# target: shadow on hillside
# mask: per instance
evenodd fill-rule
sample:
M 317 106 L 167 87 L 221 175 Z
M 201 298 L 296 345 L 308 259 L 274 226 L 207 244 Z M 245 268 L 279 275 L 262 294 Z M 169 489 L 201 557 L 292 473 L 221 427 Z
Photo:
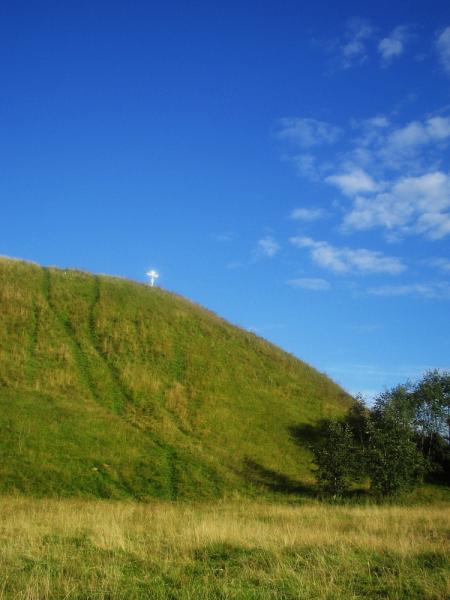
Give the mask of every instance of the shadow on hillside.
M 284 474 L 265 467 L 250 458 L 244 461 L 246 478 L 253 484 L 262 486 L 271 491 L 288 495 L 317 496 L 318 491 L 315 486 L 293 479 Z M 310 450 L 318 446 L 327 434 L 327 429 L 331 419 L 322 418 L 313 424 L 298 424 L 288 428 L 288 434 L 296 445 L 300 448 Z M 352 490 L 348 495 L 355 496 L 367 493 L 363 490 Z
M 262 486 L 271 491 L 288 495 L 296 495 L 311 496 L 315 494 L 314 488 L 297 480 L 295 480 L 284 474 L 265 467 L 251 459 L 244 460 L 245 469 L 245 473 L 248 480 L 253 484 Z
M 244 460 L 246 478 L 253 484 L 262 486 L 271 491 L 288 495 L 317 496 L 317 489 L 313 486 L 292 478 L 280 472 L 267 468 L 251 459 Z M 326 433 L 326 428 L 329 421 L 326 419 L 322 419 L 313 424 L 301 424 L 293 426 L 288 429 L 289 434 L 298 447 L 310 449 L 318 444 Z
M 321 419 L 313 425 L 309 424 L 303 424 L 290 427 L 288 431 L 291 437 L 297 445 L 303 448 L 310 448 L 316 446 L 326 434 L 326 427 L 329 422 L 327 419 Z

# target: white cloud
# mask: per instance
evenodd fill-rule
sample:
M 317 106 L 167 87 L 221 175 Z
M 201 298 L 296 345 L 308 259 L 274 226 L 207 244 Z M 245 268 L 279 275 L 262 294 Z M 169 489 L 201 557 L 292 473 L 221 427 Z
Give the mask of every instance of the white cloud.
M 450 260 L 445 258 L 436 258 L 429 261 L 428 262 L 429 265 L 438 269 L 442 270 L 442 271 L 450 273 Z
M 343 134 L 338 147 L 320 146 L 317 140 L 334 139 L 332 134 L 317 133 L 321 128 L 295 129 L 303 144 L 317 144 L 309 153 L 287 157 L 295 164 L 298 174 L 316 181 L 322 181 L 337 188 L 341 193 L 352 200 L 344 206 L 343 228 L 349 230 L 367 230 L 378 227 L 386 230 L 387 239 L 398 241 L 406 235 L 420 235 L 432 240 L 438 240 L 450 235 L 450 173 L 443 169 L 444 160 L 448 161 L 450 142 L 450 117 L 440 114 L 410 121 L 403 124 L 395 124 L 383 114 L 363 120 L 351 122 L 347 136 Z M 308 220 L 308 213 L 300 211 L 296 217 L 300 220 Z M 296 119 L 296 123 L 310 124 L 310 119 Z M 326 124 L 327 130 L 332 131 L 332 125 Z
M 404 51 L 408 35 L 408 28 L 405 26 L 398 26 L 392 31 L 390 35 L 380 40 L 378 46 L 378 50 L 383 60 L 384 64 L 388 64 L 395 58 L 399 57 Z
M 380 139 L 379 141 L 382 148 L 380 155 L 388 161 L 397 161 L 403 157 L 408 157 L 416 154 L 421 151 L 423 146 L 445 141 L 450 138 L 450 118 L 437 116 L 429 118 L 423 122 L 417 121 L 410 122 L 406 126 L 392 130 L 386 139 Z
M 259 240 L 257 244 L 256 255 L 271 258 L 279 252 L 280 248 L 279 244 L 270 236 L 266 236 L 265 238 Z
M 391 297 L 416 296 L 431 299 L 443 299 L 450 298 L 450 285 L 443 283 L 434 283 L 430 284 L 416 283 L 400 285 L 388 285 L 371 288 L 368 291 L 369 294 L 378 296 Z
M 354 249 L 346 247 L 336 247 L 324 241 L 316 241 L 307 237 L 294 237 L 289 241 L 297 247 L 309 249 L 312 260 L 319 265 L 338 274 L 353 273 L 367 274 L 376 273 L 384 273 L 395 275 L 403 272 L 406 268 L 402 261 L 395 257 L 384 256 L 381 252 L 364 249 Z
M 215 241 L 220 242 L 229 242 L 233 240 L 235 235 L 231 232 L 224 232 L 219 234 L 215 234 L 213 237 Z
M 330 286 L 329 282 L 321 278 L 298 278 L 296 279 L 288 280 L 287 284 L 293 287 L 304 289 L 310 291 L 326 291 L 330 289 Z
M 450 137 L 450 118 L 441 117 L 438 116 L 427 119 L 427 131 L 430 137 L 430 141 L 437 141 L 446 139 Z
M 416 177 L 404 177 L 393 184 L 389 190 L 369 197 L 359 196 L 355 199 L 353 208 L 344 219 L 344 226 L 351 229 L 364 230 L 376 227 L 381 227 L 391 230 L 399 230 L 404 233 L 411 233 L 422 234 L 431 239 L 441 239 L 450 233 L 450 187 L 450 177 L 442 172 L 435 172 Z
M 407 125 L 392 132 L 387 140 L 388 145 L 392 148 L 397 149 L 400 151 L 408 150 L 412 147 L 415 147 L 427 143 L 429 140 L 429 136 L 427 135 L 427 131 L 423 124 L 419 122 L 412 122 Z
M 425 234 L 430 240 L 440 240 L 450 234 L 450 213 L 432 212 L 427 212 L 419 216 L 416 226 L 416 232 Z
M 293 163 L 299 175 L 315 180 L 325 176 L 330 177 L 329 182 L 338 185 L 342 182 L 346 189 L 344 193 L 374 191 L 373 171 L 398 171 L 404 174 L 417 174 L 431 167 L 438 168 L 442 153 L 450 143 L 450 117 L 442 116 L 431 116 L 421 120 L 414 120 L 397 127 L 384 115 L 377 115 L 371 118 L 351 122 L 351 128 L 346 137 L 342 128 L 324 122 L 298 117 L 282 120 L 277 136 L 309 151 L 284 156 L 284 159 Z M 332 150 L 326 153 L 328 147 L 337 141 L 341 142 L 337 152 Z
M 377 116 L 367 119 L 366 120 L 362 122 L 362 124 L 370 127 L 370 128 L 383 129 L 389 126 L 390 123 L 388 119 L 385 115 L 377 115 Z
M 337 174 L 326 177 L 325 181 L 337 187 L 345 194 L 351 196 L 363 192 L 372 192 L 376 190 L 377 186 L 373 179 L 362 169 L 355 168 L 347 173 Z
M 390 172 L 398 171 L 404 174 L 417 174 L 423 172 L 431 167 L 438 168 L 443 151 L 448 145 L 450 141 L 450 118 L 442 116 L 432 116 L 422 120 L 415 120 L 400 126 L 395 126 L 383 115 L 369 119 L 352 122 L 352 130 L 361 133 L 356 137 L 348 137 L 349 143 L 340 158 L 341 165 L 345 162 L 352 164 L 356 168 L 375 170 L 379 173 L 386 171 Z
M 347 22 L 345 37 L 345 42 L 341 44 L 340 48 L 342 63 L 342 67 L 346 69 L 355 66 L 363 64 L 367 59 L 367 41 L 373 36 L 373 28 L 367 20 L 358 18 L 353 18 Z
M 325 214 L 323 210 L 319 208 L 296 208 L 290 213 L 290 218 L 294 220 L 310 222 L 315 221 L 322 218 Z
M 444 29 L 438 36 L 436 42 L 436 47 L 441 64 L 446 73 L 450 75 L 450 26 Z
M 287 159 L 294 164 L 297 172 L 301 177 L 305 177 L 309 179 L 316 179 L 318 172 L 316 161 L 316 157 L 311 154 L 297 154 L 294 156 L 287 157 Z
M 280 128 L 276 134 L 278 138 L 284 140 L 301 147 L 307 148 L 323 144 L 333 144 L 338 138 L 341 132 L 339 127 L 315 119 L 291 117 L 280 119 Z

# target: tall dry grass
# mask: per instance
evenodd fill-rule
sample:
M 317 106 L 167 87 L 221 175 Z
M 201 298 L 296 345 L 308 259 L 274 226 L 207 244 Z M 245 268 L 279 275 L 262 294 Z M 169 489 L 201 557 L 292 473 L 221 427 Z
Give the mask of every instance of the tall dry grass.
M 19 498 L 1 498 L 0 503 L 0 599 L 49 599 L 190 598 L 290 599 L 299 598 L 393 598 L 442 599 L 450 597 L 450 512 L 447 506 L 417 507 L 339 507 L 317 504 L 297 506 L 242 502 L 195 505 L 161 503 L 145 505 L 131 502 L 34 500 Z

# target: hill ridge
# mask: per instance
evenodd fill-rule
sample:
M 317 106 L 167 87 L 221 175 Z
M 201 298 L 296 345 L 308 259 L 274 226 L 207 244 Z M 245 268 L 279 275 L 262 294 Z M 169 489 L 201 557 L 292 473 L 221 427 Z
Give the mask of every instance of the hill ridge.
M 39 265 L 26 261 L 0 257 L 0 427 L 2 431 L 0 450 L 4 458 L 0 468 L 0 491 L 16 491 L 38 495 L 82 495 L 110 497 L 208 498 L 237 492 L 250 495 L 272 493 L 267 473 L 295 480 L 311 481 L 310 456 L 306 444 L 298 443 L 289 433 L 294 427 L 343 412 L 352 400 L 345 392 L 324 375 L 260 337 L 235 326 L 201 306 L 174 293 L 122 278 Z

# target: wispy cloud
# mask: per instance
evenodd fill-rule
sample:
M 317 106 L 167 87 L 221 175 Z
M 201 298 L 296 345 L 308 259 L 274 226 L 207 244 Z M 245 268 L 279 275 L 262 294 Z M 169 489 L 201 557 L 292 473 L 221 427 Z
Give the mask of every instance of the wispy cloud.
M 293 220 L 310 222 L 318 220 L 325 216 L 325 210 L 318 208 L 296 208 L 291 212 L 290 217 Z
M 318 163 L 316 157 L 310 153 L 300 153 L 302 154 L 288 155 L 284 155 L 282 159 L 293 164 L 297 173 L 300 177 L 304 177 L 313 180 L 317 180 L 319 177 L 321 169 L 320 163 Z
M 343 42 L 340 46 L 341 60 L 342 67 L 345 69 L 363 64 L 367 59 L 368 55 L 367 44 L 368 40 L 373 37 L 374 30 L 369 21 L 365 19 L 357 18 L 352 18 L 347 23 Z
M 299 288 L 310 291 L 328 291 L 331 287 L 329 282 L 321 278 L 299 278 L 295 279 L 292 279 L 285 282 L 292 287 Z
M 430 299 L 450 299 L 450 285 L 446 282 L 439 282 L 437 283 L 415 283 L 400 285 L 387 285 L 370 288 L 367 292 L 372 295 L 388 297 L 415 296 Z
M 236 270 L 243 268 L 245 265 L 245 263 L 241 261 L 231 261 L 226 264 L 226 269 L 233 271 Z
M 235 236 L 234 236 L 233 232 L 226 231 L 219 234 L 215 234 L 213 237 L 214 240 L 221 243 L 225 242 L 229 242 L 233 240 Z
M 378 141 L 377 156 L 385 160 L 387 164 L 392 164 L 399 169 L 409 165 L 407 161 L 417 157 L 419 153 L 423 153 L 427 146 L 431 146 L 434 150 L 437 144 L 448 142 L 450 135 L 450 118 L 439 116 L 430 117 L 423 121 L 413 121 L 402 127 L 391 130 L 385 138 L 380 137 Z
M 328 366 L 325 370 L 335 378 L 339 380 L 341 377 L 351 375 L 354 382 L 350 391 L 354 395 L 361 393 L 366 401 L 370 404 L 376 396 L 389 386 L 410 380 L 418 378 L 424 373 L 429 370 L 436 367 L 436 365 L 408 365 L 396 364 L 390 369 L 382 365 L 370 364 L 346 363 L 348 364 L 337 364 Z M 366 386 L 370 379 L 373 388 L 369 390 Z M 357 386 L 360 381 L 360 387 Z
M 350 363 L 352 364 L 335 365 L 327 367 L 327 372 L 338 374 L 343 374 L 354 373 L 360 375 L 374 377 L 379 377 L 386 379 L 394 378 L 398 381 L 421 376 L 426 371 L 435 368 L 431 365 L 395 365 L 391 370 L 378 365 L 370 364 Z
M 290 240 L 293 245 L 299 248 L 304 248 L 308 249 L 312 260 L 321 267 L 329 270 L 337 274 L 365 274 L 384 273 L 392 275 L 396 275 L 405 271 L 406 267 L 399 258 L 386 256 L 378 251 L 373 251 L 365 249 L 354 249 L 346 247 L 336 247 L 324 241 L 316 241 L 308 237 L 293 237 Z
M 257 246 L 254 254 L 258 257 L 264 257 L 271 258 L 277 254 L 280 250 L 280 246 L 271 236 L 267 236 L 261 239 L 257 242 Z
M 400 57 L 405 54 L 408 47 L 416 37 L 414 25 L 401 24 L 396 26 L 390 31 L 381 31 L 373 25 L 367 18 L 353 17 L 345 22 L 344 28 L 341 34 L 327 40 L 320 40 L 314 37 L 313 42 L 315 46 L 323 49 L 330 57 L 333 66 L 346 70 L 364 65 L 369 62 L 370 57 L 378 56 L 381 67 L 387 67 Z M 436 44 L 439 54 L 446 53 L 447 49 L 447 41 L 444 30 L 437 38 Z
M 436 40 L 436 47 L 441 65 L 446 73 L 450 76 L 450 26 L 449 26 L 439 33 Z
M 428 261 L 429 265 L 438 269 L 446 273 L 450 273 L 450 259 L 444 258 L 436 258 Z
M 404 25 L 396 27 L 389 35 L 381 39 L 378 45 L 378 50 L 384 65 L 388 65 L 396 58 L 397 58 L 403 54 L 405 50 L 405 45 L 409 36 L 409 28 Z
M 450 118 L 438 115 L 427 117 L 421 120 L 416 120 L 400 125 L 393 124 L 386 116 L 380 115 L 373 118 L 352 123 L 352 129 L 356 136 L 348 136 L 348 142 L 341 156 L 341 162 L 349 164 L 355 167 L 375 170 L 379 173 L 383 171 L 416 174 L 431 167 L 435 168 L 441 159 L 443 150 L 447 148 L 450 140 Z
M 359 335 L 366 335 L 374 333 L 380 330 L 381 326 L 378 324 L 365 323 L 367 324 L 362 324 L 356 325 L 351 328 L 353 331 Z
M 291 143 L 292 144 L 304 148 L 308 148 L 324 144 L 333 144 L 338 138 L 341 132 L 340 128 L 322 121 L 310 118 L 304 118 L 290 117 L 280 119 L 279 124 L 279 128 L 275 135 L 280 139 Z

